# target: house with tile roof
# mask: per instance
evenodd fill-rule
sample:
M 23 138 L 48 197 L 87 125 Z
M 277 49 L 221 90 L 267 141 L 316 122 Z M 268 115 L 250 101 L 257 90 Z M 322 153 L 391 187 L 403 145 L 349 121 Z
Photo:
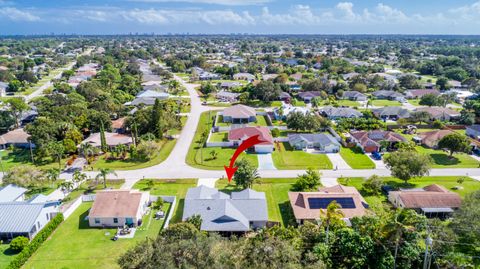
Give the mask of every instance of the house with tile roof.
M 336 186 L 319 188 L 318 192 L 289 192 L 288 194 L 290 203 L 297 223 L 301 224 L 307 221 L 315 221 L 320 219 L 321 211 L 325 212 L 329 204 L 335 201 L 342 207 L 338 210 L 343 214 L 344 220 L 348 224 L 350 219 L 354 217 L 360 217 L 368 214 L 368 205 L 364 199 L 355 187 L 351 187 L 340 185 L 334 185 Z
M 190 188 L 187 192 L 185 199 L 182 220 L 185 221 L 195 215 L 200 215 L 202 222 L 200 230 L 204 231 L 225 232 L 246 232 L 251 230 L 265 227 L 268 220 L 268 211 L 265 193 L 248 189 L 238 192 L 234 192 L 227 194 L 206 186 L 201 185 L 194 188 Z
M 389 131 L 375 130 L 370 131 L 354 131 L 350 132 L 352 142 L 355 142 L 357 146 L 361 148 L 365 152 L 369 153 L 374 152 L 379 152 L 382 148 L 382 141 L 386 141 L 389 145 L 388 144 L 387 150 L 394 148 L 396 143 L 402 142 L 406 142 L 406 139 L 401 135 L 397 133 Z
M 149 192 L 142 192 L 135 190 L 103 190 L 95 194 L 95 199 L 89 213 L 88 217 L 89 225 L 92 227 L 124 227 L 124 225 L 133 226 L 137 226 L 141 225 L 142 218 L 146 211 L 150 200 L 150 196 Z
M 440 93 L 438 90 L 434 89 L 410 89 L 412 90 L 407 90 L 405 93 L 406 98 L 411 99 L 416 99 L 420 98 L 425 95 L 430 94 L 432 94 L 436 96 L 440 95 Z
M 263 126 L 256 126 L 254 127 L 249 127 L 237 128 L 229 131 L 228 136 L 228 140 L 233 147 L 238 147 L 245 140 L 253 136 L 258 135 L 260 140 L 264 142 L 256 144 L 253 148 L 256 153 L 271 153 L 274 149 L 273 138 L 268 128 Z
M 433 184 L 423 188 L 409 189 L 401 189 L 398 191 L 390 191 L 388 194 L 388 200 L 397 208 L 401 208 L 412 209 L 429 217 L 444 217 L 449 215 L 461 206 L 462 201 L 459 195 L 453 192 L 449 191 L 445 188 L 437 184 Z

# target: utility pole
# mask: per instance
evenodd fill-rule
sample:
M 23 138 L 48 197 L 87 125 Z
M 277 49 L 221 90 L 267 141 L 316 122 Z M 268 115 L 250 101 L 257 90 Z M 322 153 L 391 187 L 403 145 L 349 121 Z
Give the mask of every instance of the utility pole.
M 431 250 L 432 242 L 433 244 L 433 240 L 429 235 L 427 230 L 427 237 L 425 240 L 425 253 L 424 258 L 423 269 L 429 269 L 430 267 L 430 261 L 431 261 L 430 257 L 431 253 L 429 253 Z

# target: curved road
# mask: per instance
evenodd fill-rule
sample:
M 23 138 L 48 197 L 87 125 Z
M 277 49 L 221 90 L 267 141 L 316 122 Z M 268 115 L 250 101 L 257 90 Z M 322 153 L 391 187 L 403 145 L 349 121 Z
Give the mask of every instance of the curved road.
M 196 178 L 219 178 L 225 175 L 224 170 L 204 170 L 192 167 L 185 163 L 187 153 L 191 144 L 202 112 L 217 109 L 217 108 L 203 106 L 195 89 L 199 85 L 187 83 L 177 76 L 173 76 L 188 90 L 191 101 L 191 111 L 188 116 L 188 119 L 178 139 L 174 148 L 168 158 L 160 164 L 146 168 L 134 170 L 116 171 L 118 178 L 125 179 L 126 183 L 122 188 L 131 188 L 135 182 L 144 178 L 163 178 L 167 179 Z M 322 178 L 357 177 L 368 177 L 374 174 L 381 176 L 389 176 L 390 172 L 387 168 L 359 170 L 349 169 L 327 170 L 319 170 L 322 174 Z M 480 169 L 474 168 L 457 168 L 455 169 L 433 169 L 429 172 L 431 176 L 480 176 Z M 305 172 L 305 170 L 258 170 L 261 177 L 275 178 L 294 177 Z M 90 176 L 94 177 L 98 172 L 85 172 Z M 62 177 L 69 178 L 69 174 L 62 174 Z M 226 165 L 229 160 L 225 160 Z

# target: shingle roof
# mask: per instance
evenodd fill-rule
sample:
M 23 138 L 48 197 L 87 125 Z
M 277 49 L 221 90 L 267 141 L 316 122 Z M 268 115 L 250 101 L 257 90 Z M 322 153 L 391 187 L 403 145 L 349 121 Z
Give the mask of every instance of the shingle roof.
M 449 191 L 440 186 L 436 184 L 424 187 L 423 190 L 405 191 L 390 191 L 389 196 L 395 197 L 401 200 L 405 208 L 445 208 L 447 207 L 452 208 L 456 208 L 460 207 L 462 201 L 459 195 L 455 193 Z
M 311 208 L 309 199 L 320 199 L 324 198 L 328 199 L 337 198 L 337 199 L 350 198 L 353 200 L 354 208 L 344 208 L 340 209 L 345 218 L 349 218 L 362 216 L 368 213 L 366 209 L 367 205 L 365 201 L 358 191 L 353 187 L 347 187 L 339 185 L 327 188 L 320 188 L 318 192 L 290 192 L 288 193 L 291 205 L 296 219 L 318 219 L 320 216 L 320 210 L 316 208 Z
M 436 131 L 432 131 L 419 133 L 416 135 L 421 138 L 423 144 L 424 144 L 431 147 L 435 146 L 439 140 L 440 140 L 444 137 L 449 134 L 454 133 L 453 131 L 449 130 L 434 130 Z
M 475 131 L 480 132 L 480 124 L 478 124 L 476 125 L 466 126 L 467 129 L 470 129 Z
M 291 133 L 289 134 L 288 135 L 288 139 L 291 143 L 295 143 L 303 141 L 306 141 L 310 143 L 318 143 L 324 146 L 332 144 L 339 146 L 340 146 L 339 142 L 334 139 L 331 135 L 322 133 L 314 134 L 303 134 Z
M 27 139 L 31 136 L 25 132 L 23 128 L 19 128 L 8 132 L 0 136 L 0 144 L 25 144 L 29 143 Z
M 380 146 L 379 142 L 381 141 L 398 142 L 405 142 L 406 140 L 404 137 L 397 133 L 389 131 L 374 130 L 372 131 L 360 131 L 350 132 L 351 136 L 355 138 L 361 145 L 365 147 L 368 146 Z
M 335 107 L 331 106 L 326 106 L 322 108 L 321 107 L 320 112 L 330 118 L 340 118 L 344 117 L 346 118 L 357 117 L 361 117 L 362 113 L 359 111 L 352 108 Z
M 130 190 L 105 190 L 96 193 L 96 197 L 89 214 L 89 217 L 135 217 L 141 205 L 140 204 L 143 193 L 138 191 Z
M 41 212 L 44 206 L 44 203 L 36 203 L 14 202 L 9 203 L 0 203 L 0 233 L 26 233 L 30 232 L 38 216 Z
M 460 116 L 460 113 L 451 109 L 442 107 L 420 107 L 422 108 L 418 108 L 414 111 L 425 111 L 429 113 L 432 117 L 441 117 L 445 115 L 449 116 L 450 117 L 455 117 Z
M 387 116 L 397 116 L 401 118 L 407 118 L 410 116 L 410 112 L 408 110 L 398 106 L 386 106 L 388 107 L 384 107 L 375 109 L 372 110 L 374 114 L 378 117 Z
M 12 184 L 10 184 L 2 188 L 0 188 L 0 202 L 12 202 L 19 198 L 21 196 L 28 191 L 28 190 L 22 187 L 19 187 Z
M 225 108 L 223 111 L 223 115 L 224 117 L 241 118 L 247 118 L 254 117 L 256 116 L 256 112 L 254 108 L 247 106 L 239 104 L 240 105 L 235 105 L 231 107 Z
M 240 192 L 234 192 L 230 195 L 220 192 L 216 189 L 201 185 L 201 186 L 189 189 L 185 198 L 184 210 L 183 215 L 183 221 L 194 215 L 200 215 L 202 219 L 201 229 L 208 231 L 248 231 L 250 228 L 250 221 L 267 221 L 268 217 L 266 201 L 264 193 L 247 189 Z
M 105 132 L 105 136 L 106 142 L 108 146 L 114 146 L 122 144 L 125 145 L 132 143 L 132 137 L 128 135 L 121 134 L 115 133 Z M 95 147 L 100 147 L 101 145 L 101 140 L 100 133 L 95 133 L 91 135 L 80 143 L 83 143 L 81 144 L 88 143 Z

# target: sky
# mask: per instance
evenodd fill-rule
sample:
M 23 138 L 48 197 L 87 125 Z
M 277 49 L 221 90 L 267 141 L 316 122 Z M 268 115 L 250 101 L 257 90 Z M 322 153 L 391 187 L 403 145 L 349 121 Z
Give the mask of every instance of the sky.
M 349 0 L 306 0 L 302 1 L 280 0 L 106 0 L 100 1 L 84 0 L 80 1 L 66 0 L 0 0 L 0 35 L 50 34 L 141 34 L 145 33 L 166 34 L 305 34 L 464 34 L 480 35 L 480 0 L 469 1 L 465 0 Z

